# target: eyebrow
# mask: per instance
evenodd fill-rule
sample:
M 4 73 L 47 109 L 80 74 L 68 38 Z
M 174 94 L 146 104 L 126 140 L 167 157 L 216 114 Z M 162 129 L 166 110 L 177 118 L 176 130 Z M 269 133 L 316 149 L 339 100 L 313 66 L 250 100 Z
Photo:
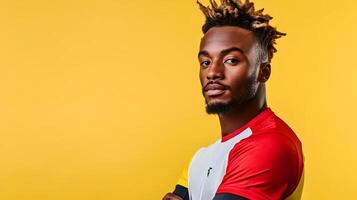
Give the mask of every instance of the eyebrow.
M 222 55 L 224 55 L 229 53 L 233 51 L 237 51 L 242 53 L 243 55 L 244 53 L 245 52 L 241 49 L 237 47 L 232 47 L 230 48 L 222 50 L 219 54 Z M 202 55 L 203 56 L 209 56 L 209 53 L 208 52 L 203 50 L 204 51 L 199 51 L 198 56 L 198 57 Z

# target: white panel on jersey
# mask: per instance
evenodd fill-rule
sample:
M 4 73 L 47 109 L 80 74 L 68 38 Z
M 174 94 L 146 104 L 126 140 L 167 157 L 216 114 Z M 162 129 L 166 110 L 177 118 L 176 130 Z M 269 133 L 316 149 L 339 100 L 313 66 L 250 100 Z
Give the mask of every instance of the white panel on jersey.
M 228 160 L 229 153 L 234 146 L 243 139 L 247 138 L 252 135 L 252 131 L 249 127 L 239 134 L 225 142 L 221 142 L 221 139 L 217 140 L 214 144 L 202 148 L 197 151 L 191 160 L 188 175 L 188 185 L 190 200 L 212 200 L 219 186 L 222 181 L 225 174 Z

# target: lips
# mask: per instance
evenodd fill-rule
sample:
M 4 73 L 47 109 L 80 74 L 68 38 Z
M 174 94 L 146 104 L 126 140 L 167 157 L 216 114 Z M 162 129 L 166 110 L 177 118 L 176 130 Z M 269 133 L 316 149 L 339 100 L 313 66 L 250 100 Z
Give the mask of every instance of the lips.
M 226 91 L 224 90 L 220 90 L 216 89 L 214 90 L 207 90 L 206 93 L 208 96 L 216 96 L 224 93 Z
M 224 93 L 226 89 L 226 87 L 220 84 L 214 83 L 210 83 L 212 84 L 208 84 L 205 88 L 206 89 L 204 89 L 207 96 L 216 96 Z

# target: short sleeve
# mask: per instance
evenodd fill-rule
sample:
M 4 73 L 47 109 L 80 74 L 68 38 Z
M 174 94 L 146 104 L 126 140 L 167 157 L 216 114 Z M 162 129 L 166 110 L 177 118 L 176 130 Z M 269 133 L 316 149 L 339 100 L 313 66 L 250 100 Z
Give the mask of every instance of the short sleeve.
M 283 199 L 290 195 L 294 190 L 299 182 L 301 176 L 302 166 L 301 156 L 299 152 L 299 146 L 289 138 L 279 133 L 271 133 L 267 134 L 256 135 L 242 141 L 234 146 L 234 148 L 230 151 L 225 175 L 216 193 L 228 193 L 238 195 L 249 199 L 258 200 L 274 200 Z

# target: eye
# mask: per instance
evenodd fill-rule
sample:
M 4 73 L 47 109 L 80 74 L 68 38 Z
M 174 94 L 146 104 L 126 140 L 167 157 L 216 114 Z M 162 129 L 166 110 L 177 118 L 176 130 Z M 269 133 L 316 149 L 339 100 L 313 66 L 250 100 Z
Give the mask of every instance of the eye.
M 226 60 L 225 59 L 224 63 L 227 63 L 231 65 L 235 65 L 239 63 L 241 61 L 235 58 L 230 58 Z
M 210 63 L 211 62 L 206 60 L 201 62 L 200 63 L 200 64 L 203 68 L 208 67 L 208 66 Z

